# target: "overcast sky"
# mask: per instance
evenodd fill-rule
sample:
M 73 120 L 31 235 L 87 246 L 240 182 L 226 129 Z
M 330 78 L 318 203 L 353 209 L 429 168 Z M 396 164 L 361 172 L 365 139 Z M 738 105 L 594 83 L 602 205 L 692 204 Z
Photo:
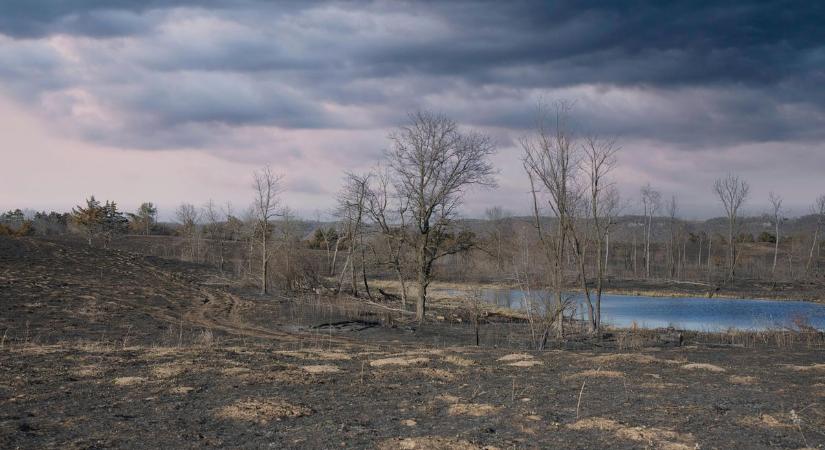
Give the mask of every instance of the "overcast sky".
M 575 100 L 574 121 L 579 132 L 616 137 L 623 148 L 615 178 L 633 213 L 640 186 L 649 182 L 667 197 L 676 193 L 687 218 L 720 215 L 711 191 L 712 180 L 732 170 L 752 184 L 751 214 L 766 210 L 769 190 L 784 196 L 792 213 L 801 214 L 825 188 L 825 2 L 603 2 L 485 2 L 279 2 L 223 0 L 201 1 L 1 0 L 0 11 L 0 209 L 19 207 L 66 210 L 92 193 L 132 210 L 142 201 L 155 201 L 166 219 L 181 200 L 199 205 L 211 198 L 245 209 L 251 198 L 251 171 L 266 163 L 285 175 L 284 201 L 306 217 L 329 210 L 345 170 L 365 171 L 381 157 L 390 131 L 406 121 L 409 110 L 424 109 L 447 113 L 464 127 L 488 132 L 498 144 L 499 189 L 469 194 L 463 212 L 478 217 L 488 206 L 501 205 L 514 213 L 527 213 L 529 202 L 517 140 L 530 131 L 537 101 Z

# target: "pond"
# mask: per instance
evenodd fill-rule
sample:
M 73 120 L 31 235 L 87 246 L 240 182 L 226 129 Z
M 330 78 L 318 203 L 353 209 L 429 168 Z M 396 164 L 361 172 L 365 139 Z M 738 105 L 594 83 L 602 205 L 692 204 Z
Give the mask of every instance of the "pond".
M 802 301 L 782 301 L 737 299 L 649 297 L 625 295 L 604 295 L 602 297 L 602 319 L 604 323 L 618 327 L 631 327 L 635 321 L 637 326 L 644 328 L 661 328 L 671 326 L 680 329 L 699 331 L 721 331 L 733 328 L 743 330 L 762 330 L 782 328 L 796 328 L 795 321 L 801 318 L 809 325 L 821 330 L 825 330 L 825 304 L 820 304 Z M 484 301 L 503 307 L 514 309 L 524 309 L 526 302 L 524 291 L 516 289 L 481 289 L 480 294 Z M 586 317 L 586 308 L 583 297 L 574 298 L 577 316 Z M 445 290 L 444 293 L 451 296 L 466 296 L 467 292 L 456 290 Z M 533 291 L 534 296 L 547 296 L 547 292 Z

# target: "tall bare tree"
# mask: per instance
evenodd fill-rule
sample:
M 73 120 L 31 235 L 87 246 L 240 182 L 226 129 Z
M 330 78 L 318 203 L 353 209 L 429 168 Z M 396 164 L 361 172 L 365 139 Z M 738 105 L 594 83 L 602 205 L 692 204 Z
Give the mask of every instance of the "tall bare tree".
M 348 244 L 348 253 L 344 268 L 339 278 L 338 289 L 340 289 L 347 267 L 350 268 L 353 295 L 358 296 L 357 279 L 355 264 L 355 259 L 359 251 L 363 250 L 363 232 L 370 178 L 370 174 L 363 175 L 347 172 L 344 184 L 338 195 L 338 214 L 344 224 L 345 238 Z M 361 252 L 361 267 L 365 289 L 369 297 L 369 287 L 366 275 L 364 252 Z
M 181 225 L 180 232 L 182 236 L 186 239 L 189 249 L 191 260 L 196 261 L 199 253 L 198 224 L 200 217 L 200 213 L 194 205 L 187 203 L 182 203 L 177 209 L 175 214 L 178 221 Z
M 252 210 L 253 216 L 255 220 L 256 230 L 260 232 L 261 257 L 261 294 L 268 294 L 268 268 L 270 256 L 268 250 L 268 239 L 272 231 L 271 222 L 277 215 L 280 198 L 282 176 L 275 174 L 269 166 L 265 166 L 259 170 L 253 173 L 253 187 L 255 194 Z
M 769 198 L 772 209 L 772 218 L 775 230 L 775 239 L 774 252 L 772 266 L 772 274 L 775 280 L 776 278 L 776 268 L 778 259 L 779 247 L 781 239 L 780 228 L 782 217 L 782 198 L 770 191 Z
M 399 282 L 402 305 L 406 309 L 407 301 L 407 289 L 403 266 L 402 255 L 408 243 L 408 199 L 394 197 L 389 173 L 385 168 L 379 167 L 375 172 L 369 187 L 367 199 L 367 210 L 373 221 L 380 230 L 386 250 L 387 258 L 386 262 L 394 271 Z
M 590 316 L 592 331 L 597 332 L 601 329 L 601 302 L 607 259 L 602 257 L 602 250 L 607 254 L 606 245 L 610 230 L 614 224 L 620 208 L 620 198 L 615 186 L 608 178 L 617 164 L 617 154 L 620 149 L 615 140 L 589 136 L 584 139 L 583 148 L 584 157 L 583 162 L 583 168 L 588 185 L 589 209 L 589 220 L 592 225 L 594 242 L 596 250 L 596 270 L 595 299 Z M 591 301 L 586 282 L 584 283 L 589 306 Z
M 669 277 L 671 278 L 675 277 L 677 265 L 679 260 L 678 251 L 679 230 L 678 227 L 678 204 L 676 195 L 672 195 L 667 205 L 669 234 L 668 251 L 668 261 Z
M 806 273 L 810 271 L 814 258 L 814 253 L 817 245 L 820 230 L 825 224 L 825 195 L 820 195 L 815 201 L 811 209 L 811 211 L 816 218 L 815 227 L 812 243 L 806 267 Z
M 729 173 L 728 175 L 715 181 L 714 186 L 714 191 L 722 203 L 725 210 L 728 221 L 728 237 L 729 241 L 728 258 L 728 272 L 727 276 L 728 280 L 732 280 L 735 274 L 736 256 L 736 242 L 735 235 L 738 219 L 739 211 L 741 207 L 747 199 L 750 188 L 748 183 L 735 174 Z
M 485 215 L 487 219 L 492 227 L 489 233 L 489 240 L 492 248 L 487 251 L 494 256 L 496 264 L 496 268 L 500 273 L 503 269 L 503 251 L 505 235 L 505 222 L 508 215 L 500 206 L 495 206 L 485 210 Z
M 531 184 L 535 225 L 544 254 L 551 268 L 549 278 L 550 289 L 555 300 L 555 308 L 547 311 L 559 337 L 563 334 L 563 313 L 566 301 L 564 292 L 565 288 L 564 272 L 565 254 L 580 189 L 575 180 L 577 167 L 579 161 L 573 136 L 568 123 L 569 113 L 573 105 L 568 102 L 557 102 L 550 112 L 544 105 L 539 107 L 539 117 L 534 135 L 520 140 L 524 152 L 523 164 Z M 555 232 L 545 231 L 542 221 L 538 197 L 541 190 L 546 196 L 546 205 L 554 218 L 556 227 Z M 547 339 L 545 331 L 542 343 Z
M 651 275 L 651 244 L 653 229 L 653 221 L 656 212 L 660 206 L 661 200 L 661 193 L 653 189 L 650 183 L 641 188 L 641 195 L 645 220 L 644 241 L 645 274 L 648 279 Z
M 416 236 L 416 265 L 419 291 L 416 307 L 416 316 L 419 322 L 423 322 L 426 308 L 427 288 L 431 281 L 433 263 L 441 257 L 466 249 L 468 243 L 455 240 L 450 243 L 448 230 L 467 189 L 474 185 L 495 186 L 494 169 L 489 160 L 494 151 L 494 145 L 488 136 L 475 132 L 461 132 L 455 122 L 444 115 L 420 111 L 410 114 L 410 123 L 391 134 L 391 147 L 387 153 L 388 165 L 398 193 L 409 205 Z
M 206 222 L 204 228 L 205 232 L 210 242 L 207 244 L 215 249 L 217 259 L 220 272 L 223 273 L 224 269 L 224 246 L 226 226 L 228 217 L 222 217 L 222 211 L 211 198 L 203 207 L 202 214 Z

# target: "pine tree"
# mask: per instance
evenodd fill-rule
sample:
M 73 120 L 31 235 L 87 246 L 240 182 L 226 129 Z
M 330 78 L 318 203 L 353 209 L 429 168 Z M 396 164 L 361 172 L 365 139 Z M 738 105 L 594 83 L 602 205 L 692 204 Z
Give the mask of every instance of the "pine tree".
M 86 200 L 86 208 L 79 205 L 72 209 L 72 219 L 75 224 L 83 230 L 87 237 L 89 246 L 93 245 L 92 244 L 93 237 L 102 231 L 104 222 L 106 216 L 106 212 L 99 202 L 93 195 Z

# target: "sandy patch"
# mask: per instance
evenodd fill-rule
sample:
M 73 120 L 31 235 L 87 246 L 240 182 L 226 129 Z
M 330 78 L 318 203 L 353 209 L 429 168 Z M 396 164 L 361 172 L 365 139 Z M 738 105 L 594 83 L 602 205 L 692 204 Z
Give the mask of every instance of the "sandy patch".
M 600 370 L 590 369 L 570 375 L 564 377 L 565 380 L 573 380 L 585 378 L 604 378 L 608 379 L 613 378 L 621 378 L 625 376 L 623 372 L 607 370 Z
M 332 365 L 309 365 L 301 367 L 301 369 L 308 373 L 313 374 L 320 374 L 337 373 L 341 371 L 339 367 Z
M 247 399 L 224 407 L 218 411 L 217 416 L 224 419 L 229 419 L 257 423 L 262 425 L 285 418 L 292 418 L 305 416 L 311 414 L 312 410 L 304 406 L 294 405 L 284 401 L 276 399 Z
M 144 377 L 128 376 L 126 377 L 118 377 L 113 380 L 114 384 L 118 386 L 126 386 L 144 383 L 148 380 Z
M 374 360 L 370 362 L 370 366 L 379 367 L 391 365 L 402 366 L 407 366 L 425 364 L 429 362 L 429 358 L 425 357 L 407 356 L 402 356 L 400 357 L 395 357 L 385 358 Z
M 483 417 L 495 412 L 498 408 L 490 404 L 472 403 L 457 403 L 451 405 L 448 409 L 448 414 L 451 416 L 460 416 Z
M 580 420 L 572 424 L 567 427 L 574 430 L 596 430 L 612 432 L 616 437 L 668 450 L 683 450 L 694 449 L 696 445 L 695 441 L 691 434 L 678 433 L 673 431 L 654 427 L 633 427 L 624 425 L 609 419 L 595 417 Z
M 704 370 L 712 372 L 725 372 L 726 370 L 722 367 L 711 364 L 703 363 L 692 363 L 681 366 L 681 368 L 689 370 Z

